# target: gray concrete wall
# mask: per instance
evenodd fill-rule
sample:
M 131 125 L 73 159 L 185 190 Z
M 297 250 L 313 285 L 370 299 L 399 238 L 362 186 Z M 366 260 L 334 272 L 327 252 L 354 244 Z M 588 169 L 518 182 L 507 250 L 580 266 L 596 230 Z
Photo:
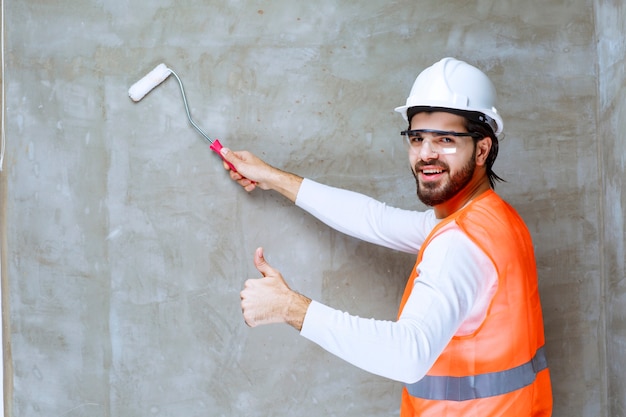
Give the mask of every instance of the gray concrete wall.
M 623 37 L 626 32 L 626 11 L 621 3 L 613 1 L 601 1 L 597 3 L 596 23 L 598 38 L 598 91 L 598 152 L 601 165 L 601 182 L 604 229 L 601 236 L 601 256 L 603 260 L 603 277 L 602 281 L 604 296 L 602 306 L 606 319 L 607 334 L 606 345 L 607 368 L 605 377 L 607 386 L 608 416 L 626 416 L 626 381 L 624 369 L 624 352 L 626 348 L 626 272 L 624 263 L 625 255 L 625 238 L 624 219 L 626 215 L 626 197 L 623 180 L 625 174 L 626 148 L 624 141 L 624 133 L 626 129 L 626 75 L 625 68 L 626 44 Z
M 260 245 L 294 288 L 331 306 L 369 317 L 392 319 L 414 258 L 352 240 L 330 230 L 270 192 L 247 195 L 232 184 L 203 139 L 189 127 L 175 79 L 169 79 L 136 105 L 126 95 L 128 87 L 161 61 L 181 74 L 196 122 L 228 146 L 252 150 L 272 163 L 320 181 L 364 192 L 396 206 L 419 209 L 398 131 L 405 127 L 392 108 L 402 104 L 418 71 L 448 54 L 470 61 L 488 72 L 498 88 L 506 135 L 495 170 L 508 181 L 496 188 L 525 217 L 535 241 L 555 401 L 554 416 L 624 416 L 624 301 L 623 158 L 624 10 L 620 2 L 605 0 L 466 1 L 462 0 L 269 2 L 61 0 L 5 2 L 7 153 L 2 179 L 3 261 L 8 380 L 5 399 L 11 416 L 395 416 L 398 412 L 400 385 L 356 370 L 279 325 L 249 330 L 241 319 L 238 296 L 243 280 L 256 275 L 251 254 Z

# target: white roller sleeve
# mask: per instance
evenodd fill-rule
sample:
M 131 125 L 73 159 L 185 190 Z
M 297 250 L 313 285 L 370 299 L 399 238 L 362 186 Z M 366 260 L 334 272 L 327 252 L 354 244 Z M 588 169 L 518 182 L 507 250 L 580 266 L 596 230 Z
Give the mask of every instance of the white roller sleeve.
M 128 92 L 131 99 L 136 102 L 140 100 L 154 88 L 165 80 L 171 73 L 171 71 L 165 64 L 161 63 L 141 79 L 131 86 Z

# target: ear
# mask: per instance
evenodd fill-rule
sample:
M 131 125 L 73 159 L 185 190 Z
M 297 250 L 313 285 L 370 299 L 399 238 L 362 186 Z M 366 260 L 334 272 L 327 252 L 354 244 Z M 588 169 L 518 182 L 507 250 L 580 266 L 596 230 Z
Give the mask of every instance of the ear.
M 486 136 L 482 139 L 476 142 L 476 164 L 479 166 L 484 166 L 486 162 L 491 149 L 492 144 L 492 140 L 490 136 Z

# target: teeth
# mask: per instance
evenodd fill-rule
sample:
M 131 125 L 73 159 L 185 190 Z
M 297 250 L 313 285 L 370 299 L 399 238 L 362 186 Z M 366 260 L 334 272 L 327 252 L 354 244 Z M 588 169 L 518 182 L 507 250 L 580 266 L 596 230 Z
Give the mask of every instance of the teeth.
M 427 170 L 423 170 L 423 173 L 426 174 L 438 174 L 443 172 L 443 170 L 437 169 L 429 169 Z

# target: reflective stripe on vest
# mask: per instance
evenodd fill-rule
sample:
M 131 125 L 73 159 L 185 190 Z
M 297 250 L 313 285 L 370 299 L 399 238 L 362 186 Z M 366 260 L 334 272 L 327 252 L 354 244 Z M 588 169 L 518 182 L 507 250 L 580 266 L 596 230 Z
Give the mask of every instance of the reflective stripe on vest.
M 547 364 L 544 347 L 540 347 L 530 361 L 517 367 L 503 371 L 463 377 L 439 376 L 426 376 L 421 380 L 413 384 L 407 384 L 406 388 L 411 396 L 431 400 L 438 400 L 461 401 L 495 396 L 505 394 L 525 387 L 533 383 L 537 373 L 547 368 Z

